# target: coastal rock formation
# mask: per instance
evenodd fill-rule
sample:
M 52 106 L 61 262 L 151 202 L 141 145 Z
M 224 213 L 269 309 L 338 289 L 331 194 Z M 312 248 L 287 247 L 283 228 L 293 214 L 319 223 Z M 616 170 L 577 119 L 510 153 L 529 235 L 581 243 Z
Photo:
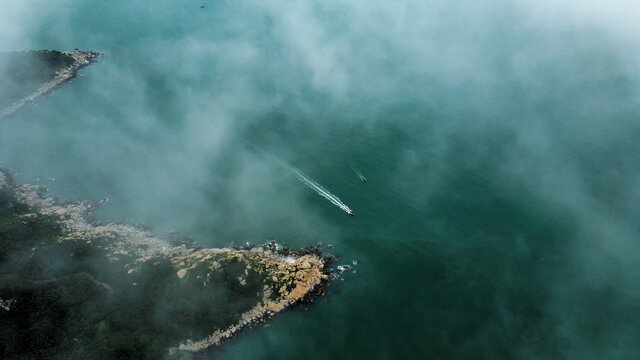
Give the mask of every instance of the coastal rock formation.
M 11 116 L 30 103 L 74 79 L 78 74 L 79 70 L 96 62 L 102 53 L 91 51 L 56 51 L 43 50 L 39 51 L 31 51 L 0 53 L 0 80 L 3 84 L 0 93 L 0 119 Z
M 309 254 L 298 256 L 283 256 L 261 247 L 249 250 L 206 249 L 183 255 L 178 251 L 171 258 L 175 267 L 179 269 L 176 274 L 182 279 L 193 277 L 201 279 L 204 287 L 211 286 L 212 280 L 222 267 L 232 263 L 240 264 L 246 270 L 236 279 L 241 286 L 246 286 L 250 277 L 257 277 L 262 279 L 262 288 L 256 305 L 244 313 L 236 323 L 225 329 L 218 329 L 209 336 L 203 339 L 189 339 L 180 344 L 179 349 L 189 351 L 197 351 L 205 349 L 213 345 L 220 345 L 223 340 L 229 338 L 244 327 L 255 324 L 266 317 L 270 317 L 292 305 L 304 299 L 316 288 L 328 280 L 323 259 L 313 254 Z
M 0 170 L 0 336 L 0 351 L 8 358 L 45 358 L 55 356 L 66 358 L 89 358 L 116 357 L 121 353 L 136 358 L 182 358 L 187 354 L 219 345 L 240 331 L 301 302 L 307 302 L 320 295 L 329 279 L 328 261 L 317 248 L 299 250 L 283 249 L 272 243 L 259 247 L 209 249 L 183 245 L 173 246 L 170 241 L 156 237 L 149 231 L 130 224 L 102 223 L 90 215 L 102 204 L 87 202 L 63 202 L 47 196 L 43 187 L 15 184 L 6 170 Z

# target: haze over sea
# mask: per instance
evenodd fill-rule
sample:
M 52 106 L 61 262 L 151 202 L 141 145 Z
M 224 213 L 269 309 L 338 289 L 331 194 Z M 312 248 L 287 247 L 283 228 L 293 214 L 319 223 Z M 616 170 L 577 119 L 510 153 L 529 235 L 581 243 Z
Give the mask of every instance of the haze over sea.
M 375 1 L 196 1 L 0 0 L 0 50 L 80 48 L 105 52 L 101 62 L 83 70 L 81 77 L 0 124 L 0 166 L 16 170 L 18 182 L 47 185 L 52 195 L 69 200 L 111 199 L 98 213 L 100 218 L 145 223 L 161 235 L 175 229 L 208 247 L 273 240 L 288 246 L 303 247 L 321 242 L 342 258 L 337 263 L 353 265 L 316 304 L 285 313 L 208 355 L 217 359 L 412 359 L 424 358 L 623 359 L 640 358 L 640 106 L 639 4 L 629 1 Z M 318 195 L 259 148 L 296 167 L 356 211 L 353 218 Z M 362 172 L 368 181 L 362 183 L 352 169 Z

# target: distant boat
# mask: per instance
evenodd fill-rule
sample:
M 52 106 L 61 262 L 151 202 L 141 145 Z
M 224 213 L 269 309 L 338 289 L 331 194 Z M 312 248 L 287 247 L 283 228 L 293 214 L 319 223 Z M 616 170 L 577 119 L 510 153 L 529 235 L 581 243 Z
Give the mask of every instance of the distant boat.
M 363 174 L 359 171 L 353 168 L 352 169 L 355 173 L 361 180 L 362 182 L 366 182 L 366 179 Z
M 349 215 L 354 216 L 355 216 L 355 214 L 353 210 L 349 210 L 348 213 Z

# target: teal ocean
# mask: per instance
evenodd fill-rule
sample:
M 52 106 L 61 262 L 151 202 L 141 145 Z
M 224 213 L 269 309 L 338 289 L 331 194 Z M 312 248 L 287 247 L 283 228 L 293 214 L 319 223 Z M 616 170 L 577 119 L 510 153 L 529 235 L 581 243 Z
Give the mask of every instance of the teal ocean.
M 79 48 L 104 52 L 104 57 L 74 81 L 0 123 L 0 165 L 17 172 L 17 182 L 47 185 L 51 195 L 70 200 L 110 198 L 98 218 L 149 224 L 160 237 L 173 230 L 192 235 L 205 247 L 274 241 L 287 246 L 304 247 L 318 243 L 352 267 L 332 283 L 327 295 L 308 307 L 298 307 L 238 337 L 202 358 L 246 359 L 640 359 L 640 83 L 638 30 L 620 1 L 603 11 L 594 0 L 579 9 L 564 1 L 371 2 L 197 1 L 127 1 L 67 0 L 57 4 L 29 0 L 5 13 L 14 20 L 1 27 L 0 50 Z M 275 157 L 299 169 L 355 211 L 353 218 L 299 181 Z

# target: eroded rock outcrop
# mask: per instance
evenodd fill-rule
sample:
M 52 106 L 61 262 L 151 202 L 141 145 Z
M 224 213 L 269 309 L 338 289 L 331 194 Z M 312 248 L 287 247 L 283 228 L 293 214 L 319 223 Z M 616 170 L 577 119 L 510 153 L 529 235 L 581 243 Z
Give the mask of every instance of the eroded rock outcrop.
M 3 88 L 0 92 L 0 100 L 4 98 L 12 103 L 6 105 L 0 112 L 0 119 L 11 116 L 27 105 L 74 79 L 81 69 L 96 62 L 102 53 L 91 51 L 56 51 L 42 50 L 40 51 L 30 51 L 7 53 L 0 54 L 0 78 Z M 35 90 L 33 84 L 37 84 Z
M 219 345 L 247 326 L 251 326 L 300 302 L 306 302 L 323 293 L 322 289 L 329 280 L 328 259 L 323 257 L 318 248 L 298 250 L 280 249 L 274 242 L 260 247 L 206 249 L 182 245 L 173 247 L 170 242 L 154 236 L 150 231 L 130 224 L 103 223 L 93 218 L 92 213 L 102 203 L 80 202 L 62 202 L 46 195 L 46 189 L 38 186 L 16 184 L 5 170 L 0 172 L 0 298 L 12 300 L 0 313 L 0 334 L 18 333 L 18 337 L 0 339 L 9 349 L 8 354 L 45 356 L 54 355 L 95 357 L 133 351 L 165 357 L 171 347 L 170 357 L 186 352 L 195 352 Z M 47 345 L 34 354 L 32 349 L 21 349 L 20 344 L 35 340 Z M 35 318 L 40 325 L 29 325 Z

